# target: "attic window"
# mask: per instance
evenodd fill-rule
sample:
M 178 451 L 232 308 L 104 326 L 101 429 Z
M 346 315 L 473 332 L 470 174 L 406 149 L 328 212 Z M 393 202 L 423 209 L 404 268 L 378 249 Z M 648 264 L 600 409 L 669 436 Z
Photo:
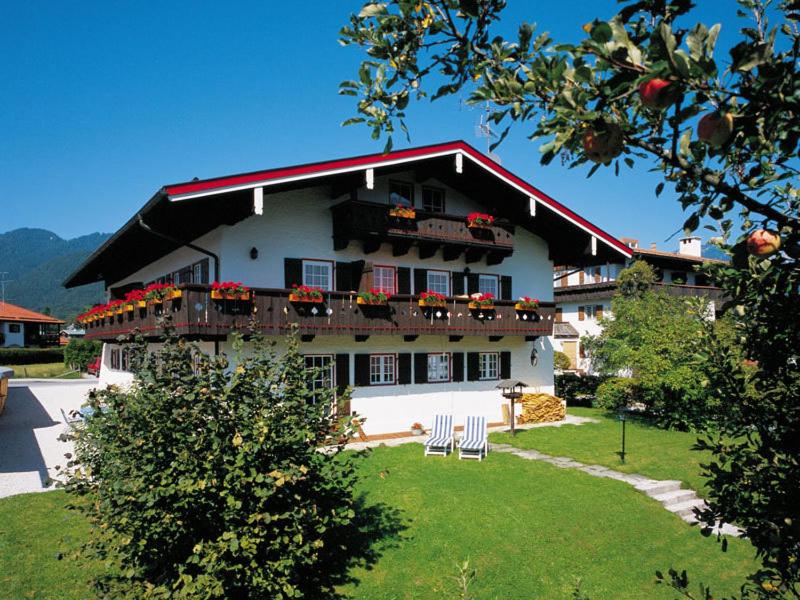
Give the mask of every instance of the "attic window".
M 410 206 L 414 206 L 414 202 L 413 185 L 406 182 L 390 181 L 389 188 L 389 200 L 392 205 Z

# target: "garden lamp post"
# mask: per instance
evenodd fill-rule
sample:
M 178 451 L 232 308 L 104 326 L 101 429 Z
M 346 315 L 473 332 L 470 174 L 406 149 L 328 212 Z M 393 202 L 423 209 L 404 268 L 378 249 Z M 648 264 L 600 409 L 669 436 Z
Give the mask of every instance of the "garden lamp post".
M 513 437 L 515 434 L 515 425 L 514 404 L 516 400 L 522 397 L 522 389 L 527 386 L 527 384 L 518 380 L 501 380 L 495 387 L 502 390 L 502 396 L 510 400 L 510 430 Z
M 621 422 L 622 427 L 621 432 L 621 450 L 618 454 L 623 464 L 625 463 L 625 453 L 626 455 L 625 447 L 626 437 L 625 433 L 626 421 L 625 409 L 621 409 L 619 415 L 619 419 Z

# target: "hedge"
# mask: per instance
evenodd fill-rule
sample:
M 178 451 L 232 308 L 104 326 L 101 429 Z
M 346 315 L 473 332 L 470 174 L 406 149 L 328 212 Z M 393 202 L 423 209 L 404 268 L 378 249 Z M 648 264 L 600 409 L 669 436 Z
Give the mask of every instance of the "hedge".
M 0 365 L 18 365 L 44 363 L 55 363 L 64 361 L 64 351 L 63 347 L 54 347 L 52 348 L 0 348 Z
M 589 375 L 580 375 L 568 372 L 555 375 L 555 394 L 559 397 L 567 401 L 568 406 L 579 406 L 592 407 L 598 386 L 608 378 L 607 376 Z

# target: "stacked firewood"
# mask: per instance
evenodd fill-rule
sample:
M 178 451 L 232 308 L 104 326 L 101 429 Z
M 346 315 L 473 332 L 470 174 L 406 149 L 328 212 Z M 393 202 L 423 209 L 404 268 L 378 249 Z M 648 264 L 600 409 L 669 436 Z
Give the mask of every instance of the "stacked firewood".
M 560 398 L 546 393 L 533 393 L 529 394 L 524 394 L 518 402 L 522 407 L 522 411 L 518 418 L 519 424 L 550 422 L 563 420 L 566 416 L 566 410 L 564 404 Z

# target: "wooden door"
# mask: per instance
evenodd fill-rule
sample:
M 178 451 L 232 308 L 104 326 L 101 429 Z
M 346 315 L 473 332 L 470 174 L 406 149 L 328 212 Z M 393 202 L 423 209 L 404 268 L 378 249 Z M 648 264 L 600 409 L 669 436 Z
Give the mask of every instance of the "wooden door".
M 577 369 L 577 341 L 563 341 L 562 344 L 562 351 L 566 354 L 570 361 L 570 369 Z

